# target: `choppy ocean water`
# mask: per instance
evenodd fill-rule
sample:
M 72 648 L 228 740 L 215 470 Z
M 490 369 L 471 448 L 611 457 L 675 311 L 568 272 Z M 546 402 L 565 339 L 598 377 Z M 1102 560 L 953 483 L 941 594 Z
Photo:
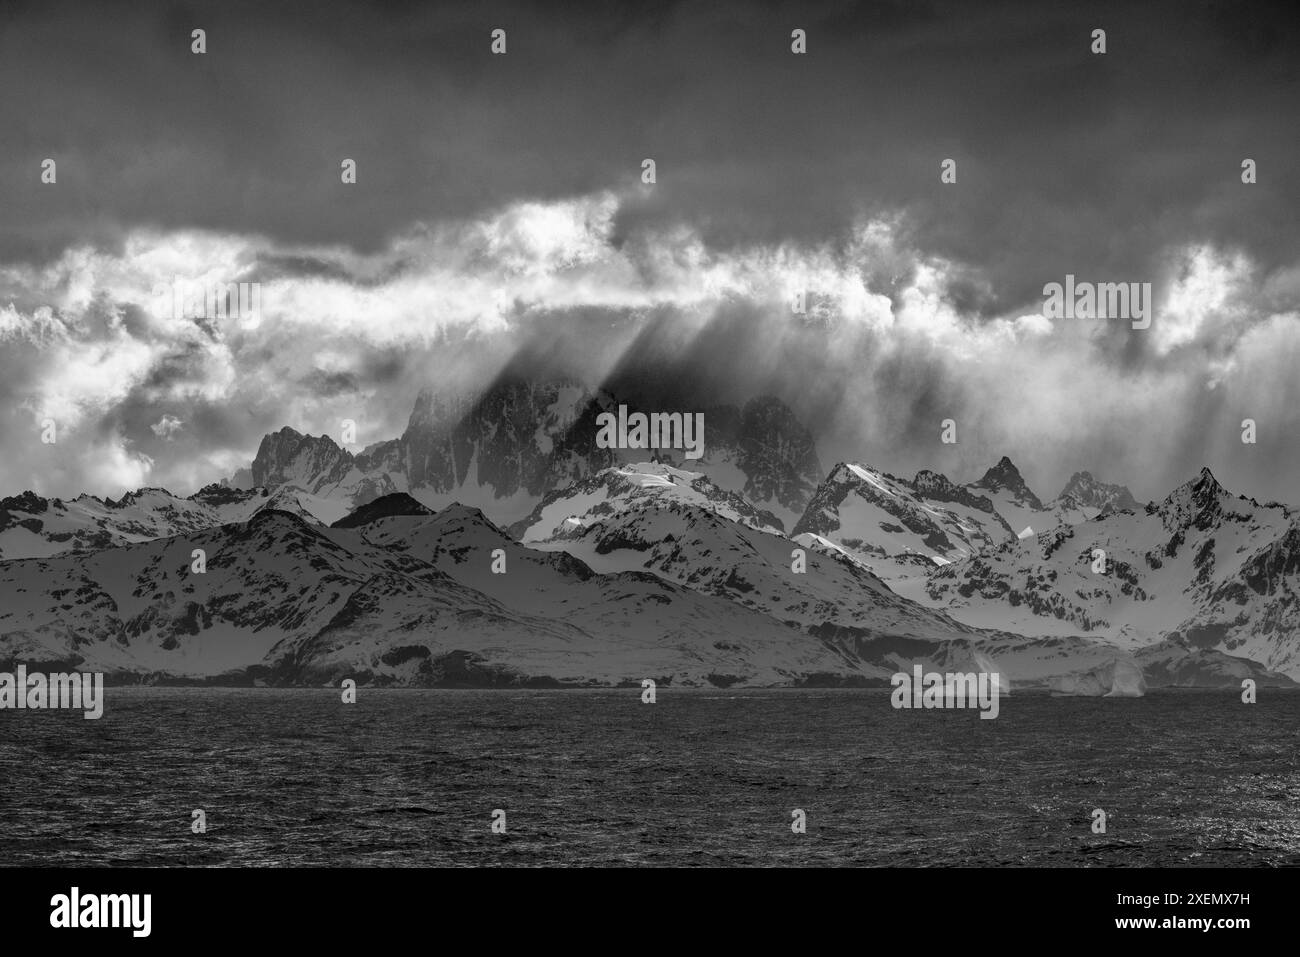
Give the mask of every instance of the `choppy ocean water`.
M 660 687 L 657 704 L 641 704 L 639 691 L 449 691 L 361 689 L 353 706 L 330 690 L 109 688 L 103 719 L 87 722 L 79 712 L 0 711 L 0 865 L 964 865 L 1275 865 L 1300 863 L 1300 694 L 1263 690 L 1259 704 L 1247 706 L 1232 692 L 1162 692 L 1139 699 L 1065 699 L 1029 694 L 1004 699 L 997 720 L 979 720 L 977 711 L 894 711 L 885 690 L 677 691 Z M 1106 835 L 1089 830 L 1094 807 L 1108 813 Z M 191 834 L 191 810 L 205 810 L 208 833 Z M 806 811 L 807 833 L 791 833 L 791 811 Z M 506 811 L 506 834 L 491 833 L 493 810 Z

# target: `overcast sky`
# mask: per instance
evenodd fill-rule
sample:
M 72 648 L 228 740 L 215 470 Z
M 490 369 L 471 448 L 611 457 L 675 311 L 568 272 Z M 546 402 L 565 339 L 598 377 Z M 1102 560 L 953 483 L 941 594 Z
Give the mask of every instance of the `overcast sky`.
M 1007 453 L 1045 499 L 1079 468 L 1154 499 L 1208 464 L 1229 488 L 1264 499 L 1298 500 L 1300 404 L 1300 39 L 1283 3 L 1053 3 L 547 4 L 210 3 L 80 4 L 10 2 L 0 7 L 0 355 L 0 493 L 113 494 L 148 484 L 185 494 L 248 463 L 263 433 L 284 426 L 337 436 L 341 418 L 357 420 L 361 445 L 400 434 L 420 387 L 485 383 L 506 366 L 619 386 L 639 402 L 705 405 L 774 391 L 817 427 L 824 465 L 851 458 L 906 476 L 925 466 L 968 481 Z M 1115 320 L 1045 320 L 1042 287 L 1069 274 L 1093 282 L 1152 282 L 1156 316 L 1146 331 Z M 175 279 L 261 283 L 260 324 L 172 318 L 153 291 Z M 958 444 L 939 444 L 942 419 L 957 420 Z M 1242 418 L 1258 422 L 1258 444 L 1240 443 Z M 492 29 L 506 29 L 507 54 L 490 54 Z M 807 54 L 790 52 L 792 29 L 807 30 Z M 191 53 L 192 29 L 206 30 L 207 53 Z M 657 183 L 640 182 L 642 159 L 655 159 Z M 808 290 L 809 315 L 790 309 L 796 290 Z M 957 183 L 941 183 L 940 163 L 956 160 Z M 1242 184 L 1244 158 L 1256 160 L 1258 183 Z M 59 425 L 55 445 L 40 442 L 45 418 Z M 356 184 L 341 183 L 342 160 L 356 160 Z M 1106 30 L 1106 54 L 1090 52 L 1095 28 Z M 44 159 L 56 160 L 57 182 L 41 182 Z

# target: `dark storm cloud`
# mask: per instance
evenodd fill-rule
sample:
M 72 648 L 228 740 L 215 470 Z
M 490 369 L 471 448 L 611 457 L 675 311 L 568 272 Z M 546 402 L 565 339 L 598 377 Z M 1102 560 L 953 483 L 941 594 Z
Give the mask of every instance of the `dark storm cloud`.
M 288 277 L 309 278 L 338 279 L 360 284 L 362 280 L 351 273 L 343 264 L 309 256 L 296 256 L 268 253 L 258 257 L 250 270 L 250 275 L 256 277 L 257 281 L 266 282 Z
M 308 394 L 321 397 L 337 397 L 354 393 L 358 391 L 358 381 L 356 376 L 347 372 L 329 372 L 319 369 L 312 369 L 308 374 L 301 377 L 298 382 Z
M 179 346 L 168 352 L 155 357 L 147 374 L 140 383 L 140 387 L 147 391 L 164 392 L 171 386 L 199 380 L 205 363 L 210 361 L 209 353 L 197 343 L 191 342 Z
M 338 243 L 373 251 L 414 222 L 472 215 L 520 198 L 554 198 L 636 181 L 642 157 L 656 158 L 659 182 L 645 202 L 623 207 L 621 229 L 686 220 L 714 246 L 840 236 L 854 216 L 879 210 L 906 209 L 917 248 L 982 268 L 992 283 L 962 301 L 983 314 L 1041 298 L 1041 285 L 1066 274 L 1145 278 L 1164 245 L 1196 238 L 1246 247 L 1266 268 L 1296 258 L 1300 147 L 1293 111 L 1300 92 L 1300 44 L 1281 6 L 1186 2 L 1057 6 L 1039 3 L 719 4 L 452 5 L 332 3 L 52 4 L 6 6 L 0 43 L 0 125 L 6 140 L 0 183 L 0 258 L 41 258 L 81 240 L 113 245 L 131 226 L 198 227 L 260 233 L 289 243 Z M 39 185 L 39 162 L 48 155 L 60 162 L 57 187 Z M 1260 183 L 1243 188 L 1238 167 L 1244 156 L 1259 161 Z M 342 187 L 338 165 L 345 156 L 359 162 L 358 184 Z M 489 55 L 489 30 L 508 29 L 509 54 Z M 1095 57 L 1087 49 L 1092 28 L 1107 29 L 1109 52 Z M 201 26 L 208 34 L 208 54 L 190 54 L 189 30 Z M 808 55 L 789 53 L 790 29 L 808 30 Z M 958 160 L 958 184 L 940 186 L 939 162 Z
M 362 424 L 362 444 L 400 434 L 420 388 L 474 389 L 503 376 L 582 378 L 643 406 L 701 408 L 775 392 L 818 429 L 824 459 L 863 459 L 902 475 L 927 466 L 967 480 L 1008 453 L 1047 497 L 1078 467 L 1154 496 L 1209 463 L 1240 488 L 1280 497 L 1300 463 L 1286 438 L 1300 422 L 1286 327 L 1251 335 L 1254 324 L 1299 302 L 1300 46 L 1284 6 L 1222 3 L 874 3 L 492 4 L 227 3 L 5 4 L 0 17 L 0 333 L 8 322 L 0 394 L 11 401 L 0 438 L 31 442 L 37 414 L 85 412 L 93 435 L 155 460 L 161 482 L 207 482 L 281 425 L 319 432 L 350 416 Z M 105 274 L 128 289 L 138 260 L 123 245 L 141 227 L 164 234 L 150 270 L 175 269 L 168 231 L 202 227 L 241 236 L 229 281 L 252 280 L 292 289 L 311 305 L 246 333 L 198 318 L 199 336 L 97 292 L 84 307 L 82 257 L 48 272 L 5 265 L 48 262 L 86 242 L 121 257 Z M 1168 254 L 1198 244 L 1249 256 L 1255 288 L 1178 341 L 1117 326 L 1098 337 L 1000 335 L 998 320 L 1039 311 L 1044 283 L 1063 279 L 1152 281 L 1161 296 L 1183 267 Z M 922 288 L 954 313 L 928 329 L 925 307 L 893 325 L 870 310 L 838 316 L 844 290 L 808 293 L 831 313 L 799 319 L 749 272 L 714 296 L 699 293 L 698 275 L 778 247 L 819 256 L 903 313 L 903 294 Z M 477 229 L 513 203 L 587 197 L 610 190 L 618 196 L 614 231 L 576 267 L 511 214 Z M 25 482 L 76 491 L 143 471 L 92 447 Z M 1249 458 L 1229 442 L 1247 413 L 1265 423 Z M 429 330 L 412 328 L 406 308 L 418 291 L 430 294 Z M 874 217 L 890 224 L 888 241 L 862 243 L 852 227 Z M 470 287 L 489 319 L 446 319 L 438 309 L 475 313 L 455 293 Z M 56 321 L 31 318 L 37 307 L 61 296 L 75 305 Z M 960 415 L 960 446 L 937 444 L 940 420 Z M 491 28 L 508 29 L 509 54 L 488 53 Z M 40 161 L 58 159 L 58 185 L 39 184 Z M 808 30 L 808 55 L 789 53 L 792 28 Z M 1240 183 L 1242 158 L 1259 162 L 1259 184 Z M 341 159 L 358 161 L 357 185 L 339 183 Z M 940 160 L 957 159 L 958 183 L 940 184 Z M 208 54 L 190 54 L 190 30 L 207 30 Z M 654 188 L 638 184 L 644 157 L 658 162 Z M 1109 52 L 1090 54 L 1090 32 L 1105 28 Z M 940 262 L 939 282 L 919 275 Z

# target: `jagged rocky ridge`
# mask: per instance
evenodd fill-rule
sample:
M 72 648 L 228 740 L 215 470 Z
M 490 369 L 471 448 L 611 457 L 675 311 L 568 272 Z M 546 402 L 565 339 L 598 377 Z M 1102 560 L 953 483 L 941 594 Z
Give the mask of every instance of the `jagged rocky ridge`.
M 814 493 L 805 512 L 793 528 L 793 536 L 810 547 L 841 550 L 867 564 L 888 581 L 910 582 L 937 566 L 962 562 L 993 548 L 1065 524 L 1076 524 L 1136 503 L 1126 488 L 1099 482 L 1086 472 L 1074 473 L 1058 497 L 1045 505 L 1030 489 L 1011 460 L 1005 456 L 978 481 L 960 486 L 941 474 L 925 469 L 909 481 L 859 463 L 839 463 Z
M 921 599 L 973 625 L 995 623 L 1010 630 L 1098 635 L 1123 648 L 1139 648 L 1169 639 L 1191 648 L 1216 649 L 1254 660 L 1274 670 L 1300 677 L 1300 601 L 1300 525 L 1295 511 L 1281 504 L 1263 504 L 1224 490 L 1207 468 L 1161 501 L 1140 508 L 1106 513 L 1083 523 L 1060 526 L 1027 539 L 1005 542 L 959 565 L 936 568 L 927 574 Z
M 704 458 L 685 462 L 682 450 L 647 451 L 598 448 L 597 415 L 618 408 L 616 397 L 571 381 L 503 381 L 475 395 L 425 392 L 418 398 L 403 436 L 373 445 L 354 456 L 327 436 L 309 437 L 287 428 L 264 438 L 251 467 L 251 483 L 262 487 L 292 486 L 304 491 L 303 505 L 328 522 L 380 495 L 402 490 L 435 510 L 453 502 L 476 505 L 496 521 L 506 525 L 526 517 L 544 497 L 616 465 L 654 458 L 710 475 L 717 484 L 771 514 L 780 528 L 799 516 L 822 474 L 811 433 L 778 398 L 756 397 L 741 408 L 721 406 L 705 410 Z
M 308 521 L 316 522 L 298 503 L 296 490 L 290 488 L 241 490 L 213 484 L 184 499 L 161 488 L 144 488 L 118 499 L 101 499 L 84 494 L 70 501 L 41 497 L 30 491 L 0 500 L 0 560 L 51 556 L 67 552 L 85 552 L 163 538 L 245 521 L 263 509 L 276 508 L 303 515 Z

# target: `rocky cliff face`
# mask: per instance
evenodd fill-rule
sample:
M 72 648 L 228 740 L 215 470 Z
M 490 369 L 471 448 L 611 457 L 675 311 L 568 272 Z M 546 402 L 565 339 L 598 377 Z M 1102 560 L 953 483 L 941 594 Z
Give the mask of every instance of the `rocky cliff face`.
M 1057 497 L 1048 507 L 1057 509 L 1065 513 L 1078 513 L 1085 519 L 1090 519 L 1104 513 L 1136 509 L 1141 507 L 1126 486 L 1105 483 L 1095 479 L 1089 471 L 1081 471 L 1073 474 Z
M 293 485 L 313 494 L 327 492 L 339 486 L 353 469 L 353 457 L 326 435 L 316 437 L 303 435 L 290 428 L 286 427 L 263 438 L 251 467 L 253 486 L 273 488 L 282 485 Z
M 751 400 L 742 408 L 723 406 L 705 411 L 704 459 L 684 460 L 683 450 L 611 449 L 597 446 L 598 415 L 618 409 L 615 397 L 572 381 L 501 381 L 477 394 L 445 394 L 433 389 L 420 393 L 402 437 L 375 444 L 354 456 L 328 438 L 305 436 L 287 428 L 264 438 L 251 472 L 253 483 L 266 486 L 293 485 L 309 493 L 304 507 L 314 508 L 310 497 L 341 501 L 350 509 L 392 492 L 407 492 L 433 509 L 457 502 L 476 505 L 495 520 L 510 524 L 524 517 L 549 493 L 571 486 L 615 465 L 657 460 L 707 475 L 720 488 L 741 495 L 789 527 L 802 512 L 821 472 L 812 435 L 779 400 L 769 396 Z
M 490 491 L 495 499 L 510 499 L 524 492 L 530 499 L 616 463 L 614 450 L 597 448 L 597 415 L 611 407 L 611 399 L 572 382 L 512 382 L 499 384 L 476 398 L 459 397 L 447 398 L 428 391 L 419 396 L 402 439 L 409 486 L 443 494 L 471 484 Z

